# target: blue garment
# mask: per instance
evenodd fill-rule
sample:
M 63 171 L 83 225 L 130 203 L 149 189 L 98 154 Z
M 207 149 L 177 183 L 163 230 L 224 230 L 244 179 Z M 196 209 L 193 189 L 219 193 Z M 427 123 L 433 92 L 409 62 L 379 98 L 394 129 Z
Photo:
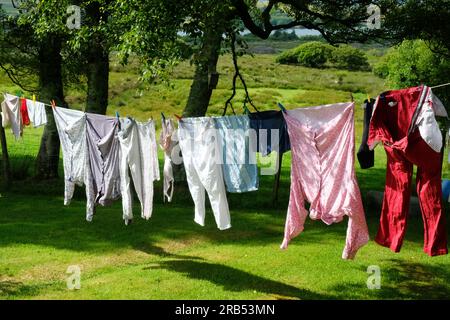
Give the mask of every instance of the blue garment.
M 449 201 L 450 203 L 450 180 L 444 179 L 442 181 L 442 185 L 443 195 L 444 201 Z
M 259 184 L 258 172 L 255 153 L 250 153 L 250 120 L 248 116 L 244 115 L 242 116 L 231 116 L 215 118 L 215 122 L 218 132 L 220 145 L 223 146 L 223 169 L 225 184 L 228 192 L 237 193 L 249 192 L 258 190 Z
M 249 114 L 250 122 L 250 127 L 256 131 L 257 137 L 257 152 L 260 152 L 263 156 L 267 156 L 273 151 L 284 153 L 290 151 L 291 147 L 286 123 L 282 113 L 282 111 L 262 111 L 264 112 L 253 113 Z M 277 138 L 277 132 L 274 130 L 278 130 L 278 139 L 272 139 L 272 133 L 275 134 L 273 138 Z

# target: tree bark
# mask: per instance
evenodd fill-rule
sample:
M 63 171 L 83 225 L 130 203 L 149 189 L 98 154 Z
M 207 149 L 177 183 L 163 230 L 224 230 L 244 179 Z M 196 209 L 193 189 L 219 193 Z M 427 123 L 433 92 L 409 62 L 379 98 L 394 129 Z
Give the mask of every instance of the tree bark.
M 58 106 L 65 106 L 62 75 L 61 39 L 56 36 L 49 35 L 41 44 L 39 52 L 39 84 L 40 100 L 47 103 L 54 99 Z M 60 149 L 60 142 L 53 114 L 51 108 L 46 108 L 48 122 L 45 127 L 41 142 L 40 149 L 37 157 L 36 170 L 36 178 L 43 179 L 53 179 L 58 177 L 58 169 Z
M 88 87 L 86 107 L 86 112 L 106 115 L 108 105 L 109 83 L 109 68 L 110 64 L 109 59 L 109 49 L 104 36 L 100 33 L 98 33 L 93 35 L 88 47 L 88 64 L 87 75 Z M 97 26 L 101 20 L 106 21 L 107 17 L 106 13 L 102 13 L 98 3 L 94 2 L 87 7 L 88 23 L 93 26 Z
M 12 182 L 11 171 L 10 167 L 9 154 L 8 154 L 6 138 L 5 131 L 2 125 L 2 116 L 0 112 L 0 136 L 2 155 L 3 178 L 3 186 L 6 190 L 7 189 L 11 186 Z
M 200 117 L 206 114 L 214 87 L 210 81 L 210 76 L 216 74 L 218 60 L 220 53 L 223 32 L 222 28 L 216 27 L 212 27 L 207 29 L 204 35 L 202 47 L 198 55 L 198 60 L 196 65 L 196 69 L 187 104 L 183 113 L 183 117 Z

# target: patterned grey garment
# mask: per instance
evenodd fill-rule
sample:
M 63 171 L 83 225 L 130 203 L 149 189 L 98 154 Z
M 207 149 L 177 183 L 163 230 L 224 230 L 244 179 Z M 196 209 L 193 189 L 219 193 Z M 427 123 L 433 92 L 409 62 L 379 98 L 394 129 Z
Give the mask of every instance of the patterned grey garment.
M 69 205 L 72 199 L 76 185 L 82 186 L 85 181 L 86 168 L 89 160 L 87 155 L 86 134 L 86 116 L 84 112 L 56 107 L 57 108 L 52 108 L 61 144 L 63 156 L 65 187 L 64 204 Z
M 119 155 L 119 143 L 118 136 L 119 122 L 117 118 L 107 117 L 102 115 L 90 114 L 86 114 L 86 133 L 89 158 L 88 176 L 86 183 L 87 205 L 87 220 L 92 221 L 95 205 L 99 204 L 103 206 L 109 205 L 114 201 L 120 198 L 121 194 L 120 189 Z
M 163 174 L 164 178 L 163 185 L 163 199 L 165 203 L 166 199 L 169 203 L 172 202 L 175 181 L 173 171 L 173 159 L 179 151 L 179 143 L 177 134 L 173 120 L 169 119 L 162 119 L 162 128 L 159 143 L 162 150 L 164 150 L 164 163 Z

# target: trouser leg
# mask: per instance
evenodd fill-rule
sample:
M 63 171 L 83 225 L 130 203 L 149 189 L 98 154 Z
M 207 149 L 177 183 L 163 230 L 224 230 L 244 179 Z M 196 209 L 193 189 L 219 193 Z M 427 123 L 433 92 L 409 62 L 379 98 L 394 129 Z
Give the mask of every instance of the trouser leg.
M 424 226 L 424 252 L 431 256 L 442 255 L 448 253 L 447 244 L 446 217 L 442 197 L 442 183 L 441 179 L 442 169 L 442 154 L 436 152 L 429 147 L 424 140 L 420 138 L 414 139 L 414 143 L 407 151 L 407 157 L 418 165 L 417 176 L 417 189 Z
M 409 210 L 410 198 L 410 191 L 413 169 L 413 165 L 403 157 L 400 151 L 385 146 L 387 157 L 386 183 L 379 228 L 375 241 L 381 245 L 389 248 L 395 252 L 399 252 L 401 248 L 406 230 L 407 222 L 407 215 Z

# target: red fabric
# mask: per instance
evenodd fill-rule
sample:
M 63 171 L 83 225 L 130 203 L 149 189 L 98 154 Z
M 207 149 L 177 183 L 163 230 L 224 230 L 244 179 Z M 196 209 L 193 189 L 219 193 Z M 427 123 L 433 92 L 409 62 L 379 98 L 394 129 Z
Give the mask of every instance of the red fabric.
M 30 121 L 28 112 L 27 103 L 26 99 L 21 99 L 21 108 L 20 110 L 22 119 L 22 123 L 25 127 L 26 126 L 30 125 Z
M 386 184 L 379 229 L 375 241 L 379 244 L 389 248 L 396 253 L 400 251 L 406 230 L 410 199 L 413 170 L 413 166 L 417 165 L 417 188 L 424 225 L 424 252 L 431 256 L 448 254 L 447 243 L 446 220 L 442 196 L 441 176 L 442 172 L 442 153 L 435 152 L 422 138 L 418 130 L 416 130 L 408 136 L 407 132 L 420 99 L 421 92 L 420 87 L 386 93 L 385 99 L 379 98 L 378 104 L 371 121 L 369 137 L 369 146 L 378 140 L 383 142 L 387 155 L 387 161 Z M 397 106 L 390 106 L 389 102 L 397 102 Z

